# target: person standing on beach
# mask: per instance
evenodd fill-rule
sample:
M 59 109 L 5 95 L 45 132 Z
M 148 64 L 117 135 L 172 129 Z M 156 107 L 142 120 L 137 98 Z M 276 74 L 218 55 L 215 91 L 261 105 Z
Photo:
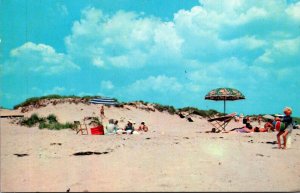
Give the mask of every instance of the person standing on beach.
M 244 117 L 244 116 L 241 112 L 240 116 L 239 116 L 241 121 L 243 121 Z
M 262 117 L 260 114 L 257 118 L 259 126 L 260 124 L 261 126 Z
M 102 120 L 105 116 L 104 113 L 104 106 L 101 106 L 100 112 L 100 116 Z
M 285 107 L 284 110 L 285 117 L 281 118 L 278 117 L 274 120 L 283 122 L 286 125 L 282 128 L 284 129 L 280 129 L 277 135 L 278 147 L 280 149 L 282 148 L 282 149 L 286 149 L 287 137 L 288 134 L 292 132 L 293 126 L 292 124 L 293 120 L 291 116 L 292 112 L 292 109 L 289 107 Z M 281 142 L 280 138 L 282 134 L 284 142 L 283 147 L 281 147 Z

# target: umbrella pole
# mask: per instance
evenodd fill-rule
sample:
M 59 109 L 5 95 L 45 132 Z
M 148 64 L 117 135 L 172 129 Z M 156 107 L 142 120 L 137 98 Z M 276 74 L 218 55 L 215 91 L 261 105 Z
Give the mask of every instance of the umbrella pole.
M 226 100 L 224 96 L 224 115 L 225 117 L 226 107 Z M 224 128 L 223 128 L 225 131 L 225 119 L 224 122 Z
M 226 108 L 226 100 L 224 98 L 224 114 L 225 116 Z

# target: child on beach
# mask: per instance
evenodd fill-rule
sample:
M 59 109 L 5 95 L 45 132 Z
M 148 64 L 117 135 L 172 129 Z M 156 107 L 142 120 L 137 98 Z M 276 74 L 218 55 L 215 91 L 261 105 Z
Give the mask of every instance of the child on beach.
M 292 123 L 293 121 L 291 116 L 292 112 L 292 109 L 290 107 L 286 107 L 285 106 L 284 111 L 285 116 L 282 118 L 277 118 L 274 120 L 279 121 L 280 121 L 284 123 L 286 125 L 281 129 L 280 129 L 277 135 L 278 147 L 280 149 L 286 149 L 287 137 L 288 134 L 291 133 L 293 128 Z M 281 147 L 281 142 L 280 138 L 282 134 L 284 142 L 283 145 L 283 147 Z
M 100 116 L 102 120 L 105 116 L 104 113 L 104 106 L 101 106 L 100 112 Z

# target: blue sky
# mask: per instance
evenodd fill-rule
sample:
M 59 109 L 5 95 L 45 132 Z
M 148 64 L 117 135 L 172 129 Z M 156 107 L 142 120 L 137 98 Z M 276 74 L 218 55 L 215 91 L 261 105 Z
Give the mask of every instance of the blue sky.
M 1 24 L 0 22 L 1 53 L 0 57 L 1 81 L 0 105 L 8 109 L 30 97 L 52 94 L 69 95 L 99 95 L 117 98 L 121 101 L 141 100 L 160 103 L 177 107 L 194 106 L 203 109 L 223 110 L 223 102 L 205 101 L 204 97 L 212 88 L 229 87 L 238 89 L 246 96 L 246 100 L 227 102 L 227 112 L 235 112 L 247 114 L 281 113 L 284 106 L 292 106 L 295 116 L 300 116 L 299 88 L 300 60 L 300 1 L 266 0 L 213 0 L 188 0 L 121 0 L 79 0 L 75 1 L 67 0 L 2 0 L 0 8 Z

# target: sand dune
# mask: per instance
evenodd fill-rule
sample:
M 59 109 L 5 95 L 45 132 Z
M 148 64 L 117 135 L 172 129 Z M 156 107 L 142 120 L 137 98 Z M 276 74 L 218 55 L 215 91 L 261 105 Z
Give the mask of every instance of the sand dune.
M 1 119 L 1 191 L 5 192 L 18 191 L 65 191 L 69 189 L 73 191 L 300 191 L 300 148 L 300 130 L 294 130 L 292 134 L 293 143 L 290 149 L 284 150 L 278 150 L 276 144 L 271 144 L 276 138 L 276 133 L 252 133 L 248 134 L 234 133 L 204 133 L 212 128 L 205 118 L 197 116 L 191 117 L 195 122 L 189 122 L 185 119 L 181 119 L 178 115 L 171 115 L 167 112 L 147 111 L 127 105 L 123 108 L 105 107 L 106 123 L 109 117 L 120 120 L 124 118 L 124 122 L 120 122 L 120 126 L 125 125 L 127 119 L 131 119 L 138 123 L 144 120 L 149 127 L 149 132 L 138 135 L 115 135 L 111 136 L 77 135 L 71 130 L 54 131 L 50 130 L 41 130 L 36 127 L 30 128 L 20 126 L 10 123 L 11 119 Z M 48 106 L 24 113 L 26 117 L 35 112 L 42 116 L 46 116 L 52 113 L 58 116 L 60 122 L 80 120 L 87 116 L 99 116 L 99 106 L 82 104 L 58 104 Z M 230 122 L 228 129 L 241 126 L 241 123 Z M 75 156 L 74 154 L 82 152 L 90 155 Z M 19 109 L 13 112 L 21 113 Z M 1 109 L 1 114 L 6 113 Z

